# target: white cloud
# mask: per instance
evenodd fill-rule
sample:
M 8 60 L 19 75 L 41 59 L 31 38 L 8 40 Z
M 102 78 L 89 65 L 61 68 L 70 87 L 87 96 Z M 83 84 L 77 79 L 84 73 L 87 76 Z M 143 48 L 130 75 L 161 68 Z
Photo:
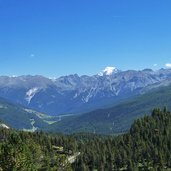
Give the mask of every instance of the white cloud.
M 157 64 L 153 64 L 153 67 L 157 67 L 159 65 Z
M 171 63 L 167 63 L 166 62 L 165 67 L 170 68 L 171 68 Z

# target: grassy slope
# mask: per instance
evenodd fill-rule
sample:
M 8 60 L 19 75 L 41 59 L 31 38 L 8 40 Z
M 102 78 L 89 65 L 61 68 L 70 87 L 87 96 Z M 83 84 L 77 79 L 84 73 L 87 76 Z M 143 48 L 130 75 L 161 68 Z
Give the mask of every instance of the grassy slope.
M 23 129 L 23 128 L 27 129 L 31 129 L 32 127 L 30 119 L 34 119 L 35 121 L 35 126 L 38 127 L 45 127 L 47 124 L 34 113 L 25 111 L 24 108 L 18 105 L 13 104 L 1 98 L 0 99 L 0 119 L 9 125 L 10 127 L 18 129 Z

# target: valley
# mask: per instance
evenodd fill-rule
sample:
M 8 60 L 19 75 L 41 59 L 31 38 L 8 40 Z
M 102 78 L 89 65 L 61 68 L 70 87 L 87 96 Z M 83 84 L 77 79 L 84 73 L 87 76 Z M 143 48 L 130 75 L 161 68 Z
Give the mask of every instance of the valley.
M 122 71 L 115 69 L 115 72 L 110 72 L 110 74 L 98 75 L 91 78 L 98 77 L 98 79 L 106 80 L 110 80 L 110 84 L 102 89 L 98 90 L 100 94 L 103 94 L 104 104 L 100 99 L 102 98 L 94 96 L 94 100 L 89 100 L 93 103 L 85 103 L 81 106 L 69 96 L 66 99 L 55 101 L 59 104 L 59 108 L 68 107 L 68 103 L 72 102 L 74 108 L 83 112 L 63 113 L 58 113 L 58 108 L 55 104 L 55 110 L 49 106 L 47 110 L 54 110 L 53 115 L 50 113 L 44 113 L 35 111 L 35 107 L 28 105 L 26 105 L 24 99 L 20 102 L 18 97 L 14 99 L 9 100 L 12 94 L 21 94 L 18 92 L 22 91 L 25 86 L 39 86 L 34 84 L 38 84 L 43 87 L 44 84 L 44 92 L 49 90 L 49 82 L 51 81 L 46 78 L 38 76 L 28 76 L 9 78 L 5 81 L 1 78 L 0 87 L 5 83 L 9 90 L 3 95 L 8 98 L 0 100 L 0 119 L 4 121 L 13 128 L 30 131 L 43 130 L 49 132 L 60 132 L 68 134 L 79 132 L 89 132 L 98 134 L 115 135 L 127 132 L 135 119 L 141 117 L 145 114 L 149 115 L 152 108 L 167 106 L 170 110 L 171 94 L 170 90 L 171 88 L 171 80 L 169 79 L 171 72 L 171 70 L 167 70 L 162 69 L 158 71 L 147 70 L 137 71 Z M 72 87 L 76 87 L 76 81 L 73 80 L 84 77 L 72 76 L 60 77 L 56 86 L 63 85 L 63 90 L 69 83 L 70 87 L 65 91 L 63 91 L 63 96 L 67 96 L 68 92 L 72 91 Z M 127 78 L 127 82 L 124 83 L 128 90 L 126 92 L 124 87 L 122 87 L 122 80 L 118 89 L 123 89 L 124 94 L 113 95 L 113 92 L 116 91 L 116 86 L 112 82 L 121 77 Z M 37 103 L 41 100 L 48 100 L 47 98 L 33 91 L 29 93 L 35 96 L 31 98 L 40 98 Z M 114 87 L 108 91 L 108 86 L 112 86 L 113 84 Z M 42 104 L 42 109 L 44 109 L 48 106 Z M 64 78 L 69 81 L 61 83 Z M 13 88 L 7 85 L 10 79 L 10 83 Z M 149 78 L 144 80 L 144 83 L 141 79 L 145 77 Z M 129 87 L 130 84 L 138 88 Z M 146 82 L 149 79 L 153 79 L 153 81 Z M 0 94 L 1 94 L 4 89 L 0 89 Z M 95 106 L 99 106 L 98 109 L 94 109 Z M 89 110 L 85 109 L 88 104 Z M 17 85 L 18 89 L 14 89 Z M 49 96 L 49 92 L 45 92 Z M 36 91 L 42 88 L 37 88 Z M 16 119 L 18 118 L 24 118 L 22 119 Z

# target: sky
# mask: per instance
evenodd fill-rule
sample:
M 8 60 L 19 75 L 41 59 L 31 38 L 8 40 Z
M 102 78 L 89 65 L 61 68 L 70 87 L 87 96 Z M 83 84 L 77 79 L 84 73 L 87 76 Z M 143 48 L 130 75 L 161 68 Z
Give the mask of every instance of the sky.
M 93 75 L 98 73 L 107 66 L 114 66 L 121 70 L 126 70 L 131 69 L 140 70 L 146 68 L 158 69 L 161 68 L 171 68 L 171 0 L 79 0 L 4 0 L 0 0 L 0 75 L 43 75 L 49 77 L 57 77 L 76 73 L 80 75 Z

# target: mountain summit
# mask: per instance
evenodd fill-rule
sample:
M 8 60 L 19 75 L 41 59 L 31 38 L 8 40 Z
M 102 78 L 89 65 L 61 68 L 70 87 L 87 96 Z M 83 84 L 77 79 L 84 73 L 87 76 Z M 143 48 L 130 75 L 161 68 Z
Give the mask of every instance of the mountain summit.
M 109 67 L 106 67 L 103 71 L 98 74 L 100 76 L 108 75 L 108 76 L 118 72 L 119 71 L 116 67 L 112 67 L 108 66 Z

